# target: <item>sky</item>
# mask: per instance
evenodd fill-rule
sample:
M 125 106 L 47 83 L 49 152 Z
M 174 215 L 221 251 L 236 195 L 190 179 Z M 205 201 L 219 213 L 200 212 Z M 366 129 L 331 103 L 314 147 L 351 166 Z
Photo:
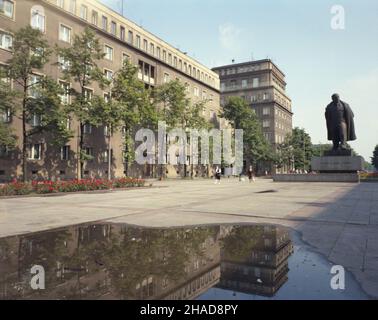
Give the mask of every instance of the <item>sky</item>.
M 374 148 L 378 143 L 378 0 L 370 0 L 248 0 L 123 0 L 123 12 L 126 17 L 199 61 L 210 68 L 231 63 L 232 59 L 237 63 L 253 60 L 271 58 L 286 75 L 287 92 L 292 101 L 293 113 L 293 125 L 304 129 L 310 134 L 313 143 L 327 143 L 324 111 L 333 93 L 339 93 L 342 100 L 348 103 L 354 111 L 357 139 L 349 144 L 369 162 Z M 121 13 L 121 0 L 102 0 L 100 1 Z M 344 12 L 344 23 L 340 20 L 342 11 L 332 12 L 335 5 L 341 6 Z M 341 29 L 332 29 L 332 23 L 336 22 Z

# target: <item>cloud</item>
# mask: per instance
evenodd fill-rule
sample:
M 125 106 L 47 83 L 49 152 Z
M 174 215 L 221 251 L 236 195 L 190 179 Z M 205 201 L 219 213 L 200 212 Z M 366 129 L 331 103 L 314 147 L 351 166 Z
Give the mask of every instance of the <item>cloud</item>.
M 226 50 L 232 51 L 234 52 L 239 50 L 240 48 L 240 38 L 242 31 L 243 30 L 230 23 L 224 23 L 218 27 L 219 35 L 219 40 L 222 47 Z

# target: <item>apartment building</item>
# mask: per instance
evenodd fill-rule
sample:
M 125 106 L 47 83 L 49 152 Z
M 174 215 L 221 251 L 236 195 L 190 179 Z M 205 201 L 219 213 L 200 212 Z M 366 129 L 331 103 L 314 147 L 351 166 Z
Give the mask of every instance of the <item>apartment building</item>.
M 186 85 L 188 96 L 193 103 L 203 100 L 208 101 L 201 115 L 219 124 L 217 117 L 220 106 L 220 84 L 219 75 L 178 49 L 97 1 L 81 0 L 0 0 L 0 65 L 5 63 L 11 56 L 13 33 L 18 29 L 29 25 L 42 31 L 51 46 L 57 45 L 62 47 L 71 45 L 74 34 L 80 34 L 86 26 L 94 30 L 104 49 L 105 56 L 98 65 L 110 79 L 122 65 L 125 58 L 139 67 L 138 78 L 148 87 L 152 88 L 177 79 Z M 76 176 L 78 142 L 76 137 L 64 146 L 56 147 L 51 145 L 48 135 L 41 135 L 32 140 L 29 146 L 28 178 L 70 179 Z M 86 162 L 83 171 L 86 178 L 107 176 L 109 158 L 111 158 L 112 176 L 119 177 L 125 175 L 124 146 L 122 131 L 112 133 L 112 150 L 108 150 L 106 137 L 109 131 L 106 127 L 95 128 L 88 125 L 85 129 L 85 152 L 93 156 L 93 160 Z M 0 181 L 6 181 L 21 176 L 19 144 L 15 150 L 8 150 L 0 145 Z M 45 75 L 51 76 L 63 86 L 76 86 L 64 82 L 61 67 L 54 63 L 60 61 L 60 57 L 52 56 L 48 65 L 34 76 L 38 77 Z M 133 166 L 132 175 L 146 177 L 159 176 L 156 166 L 144 165 L 146 166 Z M 21 121 L 13 115 L 5 114 L 0 118 L 13 127 L 17 136 L 22 138 Z M 165 174 L 172 177 L 190 174 L 189 171 L 185 172 L 183 164 L 178 166 L 167 166 Z M 101 90 L 96 84 L 92 88 L 88 88 L 88 93 L 107 96 L 108 92 Z M 67 124 L 73 130 L 77 132 L 79 123 L 73 119 Z M 202 176 L 206 170 L 196 167 L 193 176 Z M 62 102 L 69 102 L 71 97 L 67 95 L 62 97 Z M 34 119 L 32 125 L 38 125 L 38 119 Z M 190 164 L 190 156 L 186 163 Z
M 291 101 L 286 92 L 286 88 L 285 75 L 271 59 L 265 59 L 217 67 L 212 69 L 219 75 L 220 79 L 221 105 L 226 104 L 229 96 L 240 96 L 248 102 L 260 120 L 265 138 L 274 146 L 283 142 L 287 134 L 292 133 L 292 117 L 293 115 Z M 260 164 L 260 170 L 263 171 L 275 172 L 277 170 L 269 163 Z

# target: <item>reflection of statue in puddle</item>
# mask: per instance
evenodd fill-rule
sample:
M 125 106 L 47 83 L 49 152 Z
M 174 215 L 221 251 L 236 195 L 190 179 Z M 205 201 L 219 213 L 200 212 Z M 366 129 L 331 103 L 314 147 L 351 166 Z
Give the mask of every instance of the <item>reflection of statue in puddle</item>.
M 284 228 L 275 226 L 242 226 L 238 227 L 231 227 L 227 235 L 223 240 L 223 245 L 221 251 L 221 279 L 218 287 L 224 289 L 237 291 L 245 293 L 262 295 L 267 296 L 273 296 L 287 280 L 288 266 L 288 259 L 293 251 L 293 247 L 288 230 Z

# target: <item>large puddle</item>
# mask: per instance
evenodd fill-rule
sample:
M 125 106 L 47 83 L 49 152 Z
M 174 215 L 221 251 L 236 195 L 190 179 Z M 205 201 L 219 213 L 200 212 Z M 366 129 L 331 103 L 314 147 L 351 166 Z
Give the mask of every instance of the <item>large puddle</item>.
M 0 299 L 367 299 L 368 297 L 349 273 L 345 273 L 345 290 L 331 288 L 331 265 L 326 259 L 312 251 L 309 246 L 300 241 L 297 234 L 283 227 L 270 225 L 225 225 L 161 229 L 143 228 L 123 224 L 98 223 L 74 226 L 43 232 L 4 238 L 0 238 Z

